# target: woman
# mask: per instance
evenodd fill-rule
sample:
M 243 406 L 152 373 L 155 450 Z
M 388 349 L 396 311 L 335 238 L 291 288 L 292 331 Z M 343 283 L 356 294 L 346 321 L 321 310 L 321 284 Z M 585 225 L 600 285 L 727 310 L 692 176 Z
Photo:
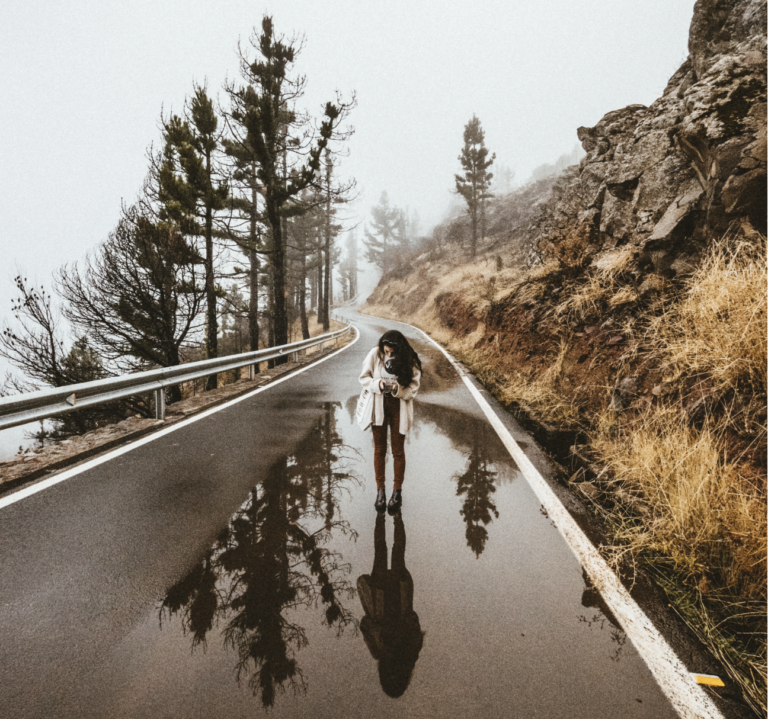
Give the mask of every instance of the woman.
M 389 512 L 394 513 L 402 506 L 402 487 L 406 465 L 404 443 L 413 421 L 413 400 L 419 389 L 421 373 L 421 360 L 400 331 L 391 330 L 384 333 L 365 359 L 359 381 L 373 393 L 373 409 L 374 466 L 377 488 L 376 511 L 383 512 L 387 506 L 385 487 L 385 461 L 387 445 L 387 430 L 389 427 L 392 453 L 394 461 L 394 490 L 388 505 Z

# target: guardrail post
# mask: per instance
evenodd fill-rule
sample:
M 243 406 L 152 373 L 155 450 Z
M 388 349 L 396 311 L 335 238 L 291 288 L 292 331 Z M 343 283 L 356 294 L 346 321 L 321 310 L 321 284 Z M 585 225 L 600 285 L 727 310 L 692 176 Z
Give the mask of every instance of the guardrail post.
M 165 402 L 165 389 L 161 388 L 154 391 L 155 399 L 155 418 L 159 420 L 164 420 L 165 418 L 166 403 Z
M 248 366 L 248 379 L 253 382 L 256 378 L 256 369 L 257 365 L 253 364 L 252 364 Z
M 297 351 L 292 353 L 292 362 L 297 363 L 298 361 L 299 356 Z

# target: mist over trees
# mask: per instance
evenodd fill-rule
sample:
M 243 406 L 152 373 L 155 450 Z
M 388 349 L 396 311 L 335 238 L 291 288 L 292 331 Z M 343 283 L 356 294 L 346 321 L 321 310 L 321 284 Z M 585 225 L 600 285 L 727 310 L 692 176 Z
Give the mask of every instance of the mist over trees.
M 512 190 L 513 182 L 515 175 L 514 171 L 506 165 L 499 163 L 498 168 L 495 174 L 494 181 L 492 187 L 494 194 L 506 194 Z
M 466 203 L 464 221 L 445 223 L 422 235 L 417 211 L 392 204 L 384 191 L 359 233 L 350 229 L 344 211 L 354 192 L 354 181 L 343 179 L 342 168 L 351 131 L 346 123 L 355 105 L 354 93 L 346 100 L 334 95 L 315 117 L 300 107 L 308 79 L 295 70 L 303 39 L 280 35 L 268 15 L 238 47 L 236 75 L 226 82 L 218 100 L 205 85 L 194 85 L 180 113 L 161 114 L 159 143 L 147 151 L 148 174 L 135 199 L 122 208 L 113 231 L 85 260 L 67 265 L 56 274 L 49 295 L 19 279 L 19 303 L 14 305 L 14 323 L 4 323 L 0 352 L 22 375 L 6 380 L 2 392 L 28 391 L 43 386 L 59 386 L 123 373 L 282 344 L 310 336 L 313 319 L 327 331 L 333 302 L 356 297 L 361 262 L 370 262 L 385 272 L 399 271 L 423 252 L 441 253 L 449 244 L 469 249 L 473 257 L 488 231 L 488 200 L 510 193 L 514 173 L 502 164 L 495 175 L 488 171 L 496 157 L 486 148 L 483 129 L 477 116 L 466 123 L 460 160 L 463 173 L 455 175 L 455 192 Z M 128 411 L 149 414 L 151 406 L 140 399 L 118 403 L 111 415 L 124 416 Z M 182 398 L 180 387 L 168 389 L 169 404 Z M 217 387 L 217 377 L 211 376 L 205 389 Z M 93 414 L 92 423 L 105 419 Z
M 277 34 L 272 18 L 265 15 L 259 27 L 238 48 L 238 76 L 225 84 L 222 102 L 214 101 L 205 86 L 194 85 L 181 114 L 161 116 L 161 149 L 149 148 L 147 178 L 135 201 L 123 207 L 113 232 L 83 261 L 65 266 L 55 275 L 52 294 L 31 286 L 21 275 L 16 281 L 19 297 L 12 307 L 13 324 L 5 322 L 0 335 L 0 352 L 23 376 L 7 378 L 2 392 L 28 391 L 44 386 L 58 386 L 227 353 L 289 343 L 298 334 L 309 337 L 309 320 L 313 310 L 324 329 L 329 328 L 336 272 L 345 298 L 357 291 L 357 239 L 349 234 L 344 257 L 337 241 L 346 220 L 338 212 L 352 197 L 355 182 L 341 179 L 340 166 L 351 130 L 345 125 L 356 99 L 337 96 L 324 104 L 321 117 L 314 117 L 300 107 L 307 81 L 294 67 L 304 40 Z M 170 403 L 182 397 L 177 386 L 167 392 Z M 146 414 L 150 408 L 138 402 L 130 408 Z M 215 389 L 218 379 L 212 374 L 205 389 Z
M 581 145 L 577 143 L 570 153 L 563 154 L 553 163 L 545 163 L 536 167 L 532 172 L 530 177 L 527 183 L 533 183 L 562 172 L 569 166 L 578 164 L 581 159 L 586 154 Z
M 371 217 L 364 230 L 365 259 L 369 262 L 377 266 L 385 272 L 400 265 L 412 257 L 413 253 L 420 245 L 418 212 L 409 208 L 404 209 L 389 205 L 389 198 L 385 190 L 380 197 L 379 204 L 371 209 Z
M 356 231 L 353 229 L 348 232 L 345 242 L 345 256 L 340 266 L 340 273 L 343 297 L 344 302 L 357 296 L 359 291 L 358 282 L 359 267 L 358 252 L 358 243 Z

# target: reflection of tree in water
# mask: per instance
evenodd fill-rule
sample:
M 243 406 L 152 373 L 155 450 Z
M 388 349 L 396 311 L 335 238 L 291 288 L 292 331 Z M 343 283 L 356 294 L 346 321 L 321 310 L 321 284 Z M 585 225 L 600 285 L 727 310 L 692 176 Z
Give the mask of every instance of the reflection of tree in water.
M 304 628 L 284 615 L 301 607 L 324 606 L 324 623 L 340 632 L 346 626 L 357 622 L 340 600 L 355 593 L 346 576 L 351 568 L 343 563 L 341 555 L 324 547 L 334 530 L 354 534 L 347 523 L 335 518 L 337 502 L 348 481 L 359 481 L 347 467 L 348 456 L 336 430 L 334 411 L 337 404 L 325 403 L 324 412 L 311 434 L 293 454 L 277 462 L 230 522 L 201 563 L 169 590 L 161 606 L 161 616 L 179 614 L 185 631 L 191 633 L 193 648 L 205 641 L 207 633 L 219 622 L 224 623 L 223 638 L 238 653 L 237 678 L 247 676 L 254 694 L 259 694 L 265 707 L 273 705 L 276 691 L 290 686 L 296 690 L 305 690 L 305 680 L 294 654 L 308 643 Z
M 337 433 L 335 411 L 326 410 L 318 422 L 315 429 L 304 442 L 298 452 L 287 461 L 294 463 L 294 473 L 307 478 L 309 491 L 303 499 L 303 504 L 294 508 L 295 517 L 306 511 L 310 498 L 315 508 L 320 511 L 327 528 L 331 527 L 334 519 L 339 490 L 345 480 L 358 481 L 357 477 L 347 470 L 348 457 L 343 454 L 351 450 L 342 443 L 341 436 Z M 329 407 L 339 407 L 340 403 L 325 403 Z
M 464 472 L 455 474 L 452 479 L 457 482 L 457 495 L 465 500 L 460 511 L 466 525 L 466 537 L 469 548 L 479 557 L 484 550 L 489 537 L 487 527 L 499 513 L 492 499 L 499 483 L 513 481 L 517 472 L 517 468 L 503 445 L 490 430 L 486 419 L 451 407 L 421 401 L 417 408 L 416 427 L 428 421 L 440 434 L 448 437 L 453 447 L 467 458 Z
M 600 593 L 592 582 L 584 569 L 582 569 L 582 577 L 585 584 L 581 602 L 585 608 L 597 608 L 599 612 L 588 619 L 585 614 L 578 617 L 579 622 L 586 624 L 588 628 L 597 627 L 602 630 L 606 621 L 609 623 L 611 640 L 615 645 L 614 652 L 610 659 L 615 662 L 620 661 L 622 650 L 626 642 L 627 637 Z
M 460 512 L 466 524 L 466 534 L 467 544 L 477 557 L 483 552 L 488 538 L 487 526 L 492 520 L 494 514 L 497 519 L 500 515 L 490 497 L 496 491 L 495 482 L 498 472 L 488 456 L 479 430 L 476 426 L 472 434 L 472 446 L 467 455 L 466 471 L 453 477 L 457 482 L 457 496 L 464 496 L 464 503 Z

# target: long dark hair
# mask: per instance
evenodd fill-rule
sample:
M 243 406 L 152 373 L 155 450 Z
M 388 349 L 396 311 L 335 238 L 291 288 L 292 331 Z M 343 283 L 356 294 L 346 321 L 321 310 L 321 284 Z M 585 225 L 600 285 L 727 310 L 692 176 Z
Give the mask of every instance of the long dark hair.
M 382 335 L 378 344 L 379 352 L 383 357 L 385 345 L 392 347 L 394 351 L 394 374 L 396 374 L 399 384 L 404 387 L 410 385 L 413 379 L 414 367 L 418 367 L 421 372 L 422 366 L 421 360 L 404 335 L 400 332 L 396 330 L 389 330 Z

